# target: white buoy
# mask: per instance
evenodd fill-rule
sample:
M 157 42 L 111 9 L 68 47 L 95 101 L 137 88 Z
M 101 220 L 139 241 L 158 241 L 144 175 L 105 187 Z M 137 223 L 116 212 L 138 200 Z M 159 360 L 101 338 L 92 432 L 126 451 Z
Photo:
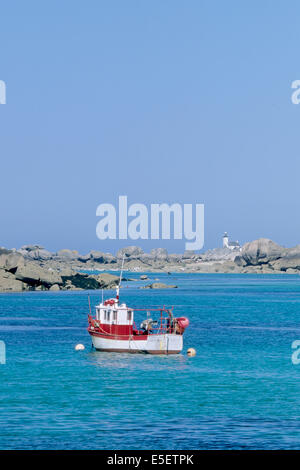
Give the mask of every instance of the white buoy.
M 187 355 L 191 357 L 196 355 L 196 350 L 193 348 L 189 348 L 187 351 Z
M 76 345 L 75 348 L 76 351 L 80 351 L 85 349 L 85 346 L 84 345 L 79 343 L 79 344 Z

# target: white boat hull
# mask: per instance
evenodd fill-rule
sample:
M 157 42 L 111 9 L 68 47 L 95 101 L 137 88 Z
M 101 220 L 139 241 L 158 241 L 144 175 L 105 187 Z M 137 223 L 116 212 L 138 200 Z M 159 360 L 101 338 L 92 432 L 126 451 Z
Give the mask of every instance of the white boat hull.
M 144 339 L 136 339 L 134 337 L 127 339 L 114 339 L 92 334 L 92 342 L 96 350 L 115 352 L 142 353 L 153 354 L 177 354 L 181 352 L 183 347 L 183 339 L 182 335 L 170 334 L 161 334 L 149 335 L 146 340 Z

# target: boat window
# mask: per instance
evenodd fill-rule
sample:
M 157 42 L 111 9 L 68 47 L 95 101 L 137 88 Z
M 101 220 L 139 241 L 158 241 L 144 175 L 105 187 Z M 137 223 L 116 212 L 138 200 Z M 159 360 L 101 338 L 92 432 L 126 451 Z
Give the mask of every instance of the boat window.
M 133 311 L 129 310 L 127 312 L 127 320 L 130 321 L 131 321 L 132 317 L 132 312 Z
M 113 311 L 113 320 L 116 321 L 117 319 L 117 311 Z
M 110 321 L 110 311 L 107 311 L 107 321 Z

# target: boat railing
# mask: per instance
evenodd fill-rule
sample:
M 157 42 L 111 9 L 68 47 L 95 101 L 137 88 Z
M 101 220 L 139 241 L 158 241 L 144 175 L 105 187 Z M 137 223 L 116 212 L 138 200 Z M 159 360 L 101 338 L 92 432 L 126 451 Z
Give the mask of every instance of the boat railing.
M 133 325 L 133 330 L 134 334 L 144 334 L 153 335 L 169 333 L 170 334 L 174 334 L 178 333 L 177 324 L 176 320 L 173 316 L 172 309 L 174 308 L 168 308 L 164 307 L 162 308 L 147 308 L 149 309 L 141 308 L 133 308 L 132 311 L 143 311 L 147 312 L 148 318 L 146 318 L 150 320 L 149 316 L 151 312 L 159 313 L 159 318 L 156 320 L 149 321 L 147 329 L 139 329 L 134 320 Z M 100 322 L 92 314 L 88 314 L 88 321 L 89 327 L 92 327 L 96 329 L 100 328 Z
M 165 306 L 162 308 L 133 308 L 134 311 L 146 311 L 148 315 L 152 312 L 159 312 L 159 316 L 158 320 L 155 320 L 149 323 L 149 327 L 146 333 L 150 335 L 157 334 L 163 334 L 168 333 L 173 334 L 177 332 L 176 325 L 176 321 L 172 314 L 173 307 L 167 309 Z

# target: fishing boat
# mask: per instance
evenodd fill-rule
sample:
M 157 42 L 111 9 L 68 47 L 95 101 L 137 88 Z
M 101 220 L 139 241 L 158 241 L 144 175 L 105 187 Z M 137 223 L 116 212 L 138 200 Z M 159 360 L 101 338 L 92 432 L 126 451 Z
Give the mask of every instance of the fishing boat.
M 93 346 L 97 350 L 111 352 L 141 353 L 150 354 L 177 354 L 181 352 L 183 348 L 183 335 L 185 330 L 189 324 L 189 320 L 185 317 L 176 318 L 173 314 L 173 307 L 131 308 L 124 303 L 120 303 L 119 294 L 122 276 L 121 270 L 120 280 L 116 288 L 116 297 L 107 299 L 96 306 L 95 316 L 91 315 L 91 308 L 88 317 L 88 331 L 91 336 Z M 138 328 L 134 320 L 134 315 L 136 311 L 146 312 L 146 316 L 143 320 Z M 155 314 L 159 314 L 157 319 L 152 318 Z

